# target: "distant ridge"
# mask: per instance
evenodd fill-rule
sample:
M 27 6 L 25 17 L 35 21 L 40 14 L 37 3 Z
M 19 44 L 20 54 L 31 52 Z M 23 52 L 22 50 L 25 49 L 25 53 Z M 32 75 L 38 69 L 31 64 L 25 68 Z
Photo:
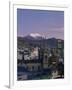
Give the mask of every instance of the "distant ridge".
M 40 46 L 41 44 L 41 46 L 45 45 L 49 47 L 49 48 L 53 48 L 57 47 L 57 43 L 59 39 L 53 38 L 55 37 L 46 39 L 44 37 L 36 35 L 35 37 L 34 37 L 30 35 L 27 36 L 23 37 L 17 37 L 18 46 L 23 46 L 25 43 L 29 45 L 30 46 Z M 60 39 L 61 40 L 63 45 L 62 45 L 64 48 L 64 40 Z

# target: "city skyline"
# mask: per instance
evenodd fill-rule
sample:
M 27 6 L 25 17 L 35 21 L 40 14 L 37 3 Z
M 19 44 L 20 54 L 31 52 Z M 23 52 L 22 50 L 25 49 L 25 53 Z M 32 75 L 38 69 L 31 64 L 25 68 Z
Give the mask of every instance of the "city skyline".
M 52 37 L 60 39 L 64 39 L 64 11 L 58 11 L 44 10 L 40 10 L 26 9 L 19 9 L 18 7 L 17 12 L 17 36 L 19 36 L 23 37 L 28 35 L 32 33 L 37 33 L 43 36 L 46 36 L 48 38 L 52 38 Z

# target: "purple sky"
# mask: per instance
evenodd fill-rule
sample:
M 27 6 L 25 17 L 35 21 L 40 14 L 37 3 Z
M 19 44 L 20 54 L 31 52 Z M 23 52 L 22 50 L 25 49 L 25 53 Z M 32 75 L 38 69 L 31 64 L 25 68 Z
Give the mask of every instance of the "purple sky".
M 17 9 L 17 35 L 20 36 L 24 37 L 25 36 L 31 33 L 38 33 L 47 37 L 47 38 L 56 37 L 54 38 L 64 39 L 64 11 L 57 11 L 43 10 L 38 10 L 24 9 Z

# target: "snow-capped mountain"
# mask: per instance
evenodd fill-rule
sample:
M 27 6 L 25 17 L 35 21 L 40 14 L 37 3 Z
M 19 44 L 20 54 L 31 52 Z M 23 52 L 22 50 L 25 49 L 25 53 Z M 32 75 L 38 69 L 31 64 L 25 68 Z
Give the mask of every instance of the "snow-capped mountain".
M 41 34 L 37 33 L 32 33 L 28 35 L 23 38 L 34 40 L 34 39 L 39 40 L 44 39 L 44 38 Z
M 43 37 L 38 33 L 32 33 L 29 35 L 35 38 L 38 37 Z

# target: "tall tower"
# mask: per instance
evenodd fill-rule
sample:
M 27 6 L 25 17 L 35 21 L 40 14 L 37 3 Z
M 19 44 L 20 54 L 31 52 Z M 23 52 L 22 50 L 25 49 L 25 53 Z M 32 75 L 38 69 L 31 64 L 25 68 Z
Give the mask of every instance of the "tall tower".
M 62 57 L 64 57 L 64 44 L 62 40 L 60 39 L 58 39 L 57 44 L 58 54 Z
M 49 54 L 48 49 L 45 49 L 44 52 L 43 64 L 43 68 L 46 69 L 48 68 L 48 62 Z

